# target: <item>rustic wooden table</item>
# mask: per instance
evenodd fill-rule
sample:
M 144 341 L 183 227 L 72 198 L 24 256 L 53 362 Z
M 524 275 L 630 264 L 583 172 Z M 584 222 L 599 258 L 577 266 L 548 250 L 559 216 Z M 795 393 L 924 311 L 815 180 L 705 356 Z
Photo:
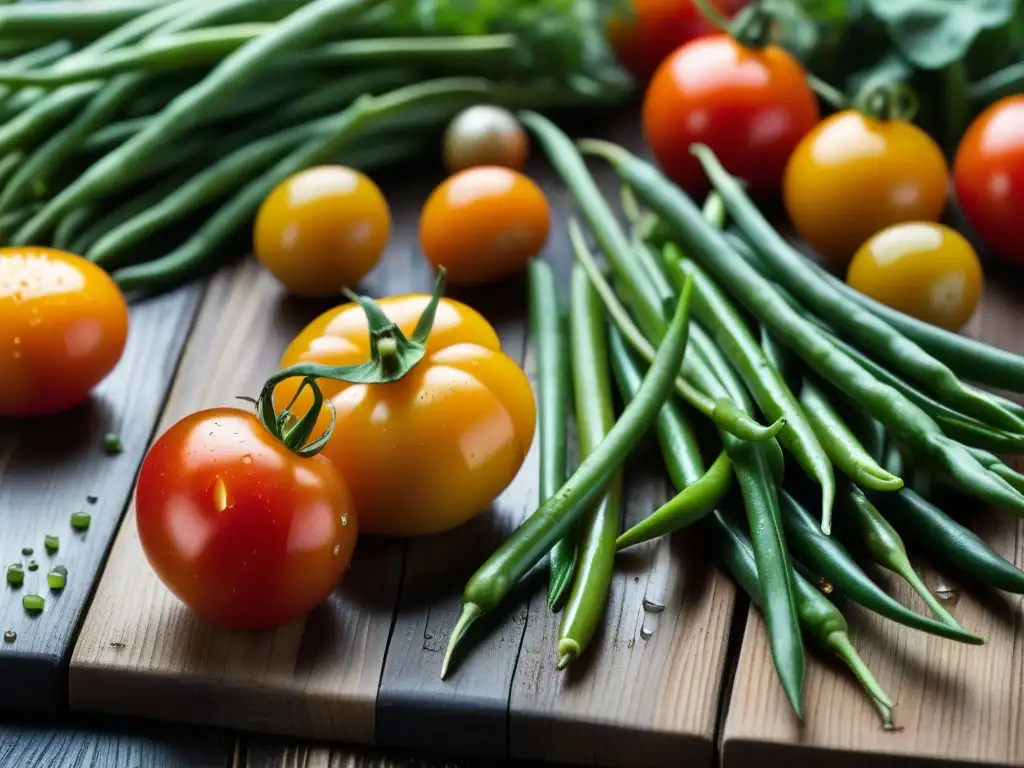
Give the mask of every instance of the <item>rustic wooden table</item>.
M 19 592 L 8 588 L 0 603 L 0 630 L 13 629 L 18 639 L 0 648 L 0 768 L 39 766 L 373 766 L 490 765 L 507 760 L 616 765 L 711 765 L 717 753 L 729 768 L 755 763 L 818 765 L 825 759 L 844 765 L 1024 764 L 1024 617 L 1020 598 L 978 590 L 920 564 L 928 584 L 959 596 L 952 610 L 965 627 L 989 639 L 978 649 L 926 636 L 850 609 L 854 642 L 897 704 L 898 732 L 883 732 L 855 682 L 836 666 L 815 660 L 809 668 L 804 726 L 794 721 L 774 677 L 761 620 L 702 553 L 699 534 L 688 531 L 623 559 L 612 589 L 605 627 L 581 665 L 567 676 L 554 673 L 552 650 L 557 625 L 540 596 L 527 594 L 478 636 L 448 682 L 438 680 L 440 656 L 455 621 L 464 580 L 535 504 L 536 453 L 492 511 L 450 534 L 407 542 L 363 540 L 350 573 L 329 603 L 304 620 L 271 633 L 227 633 L 200 623 L 168 594 L 147 566 L 138 542 L 131 499 L 134 474 L 153 436 L 190 411 L 254 394 L 290 338 L 328 304 L 289 299 L 269 275 L 247 258 L 174 293 L 134 304 L 130 341 L 124 360 L 87 405 L 61 417 L 0 426 L 0 556 L 11 562 L 29 545 L 43 566 L 27 580 L 26 591 L 58 560 L 69 568 L 68 585 L 37 618 L 25 616 Z M 375 296 L 429 289 L 432 275 L 416 246 L 417 212 L 442 171 L 429 168 L 381 179 L 396 222 L 387 254 L 361 287 Z M 521 278 L 485 290 L 449 292 L 481 310 L 496 325 L 506 351 L 533 371 Z M 984 301 L 967 332 L 1022 352 L 1020 285 L 991 272 Z M 670 493 L 655 453 L 641 452 L 629 466 L 627 519 L 639 519 Z M 571 200 L 538 158 L 529 170 L 547 190 L 556 216 L 546 253 L 565 285 L 570 261 L 565 226 Z M 971 524 L 1008 558 L 1024 565 L 1019 519 L 970 508 Z M 613 119 L 601 134 L 638 147 L 635 112 Z M 68 529 L 69 513 L 90 510 L 94 523 L 84 535 Z M 122 435 L 124 454 L 105 456 L 101 440 L 108 431 Z M 47 533 L 61 536 L 61 551 L 51 559 L 41 546 Z M 456 762 L 378 756 L 379 749 L 391 755 L 456 755 Z M 644 612 L 644 596 L 665 597 L 663 613 Z M 197 726 L 154 725 L 154 721 L 189 721 Z M 914 597 L 893 584 L 900 598 L 915 606 Z M 605 173 L 601 182 L 614 194 L 614 181 Z M 376 746 L 309 746 L 331 742 Z

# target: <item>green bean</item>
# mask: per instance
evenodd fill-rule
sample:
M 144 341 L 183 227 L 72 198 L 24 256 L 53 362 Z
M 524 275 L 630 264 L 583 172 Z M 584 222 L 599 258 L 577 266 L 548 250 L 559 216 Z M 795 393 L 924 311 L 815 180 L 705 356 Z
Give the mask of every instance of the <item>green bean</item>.
M 619 550 L 669 534 L 700 520 L 717 507 L 730 489 L 732 480 L 732 468 L 727 452 L 722 451 L 701 479 L 682 489 L 678 494 L 641 521 L 620 535 L 616 541 L 616 548 Z
M 820 376 L 848 395 L 916 452 L 929 457 L 961 486 L 983 499 L 1024 513 L 1024 496 L 1005 481 L 979 464 L 962 445 L 948 438 L 930 416 L 895 389 L 877 380 L 828 340 L 817 327 L 791 308 L 766 279 L 739 257 L 717 230 L 709 227 L 692 201 L 653 167 L 616 145 L 592 141 L 587 143 L 588 150 L 607 158 L 650 208 L 664 220 L 689 254 L 700 259 L 737 299 Z
M 693 310 L 696 318 L 710 329 L 720 350 L 724 353 L 768 418 L 786 418 L 787 426 L 778 434 L 778 440 L 787 448 L 807 474 L 820 485 L 822 493 L 822 530 L 827 534 L 831 529 L 832 508 L 835 496 L 835 480 L 831 463 L 803 409 L 780 375 L 768 361 L 742 319 L 725 296 L 705 272 L 692 261 L 683 261 L 671 243 L 665 250 L 665 263 L 669 271 L 678 281 L 684 275 L 691 277 L 695 287 Z
M 902 577 L 922 599 L 931 611 L 944 623 L 959 629 L 960 625 L 956 621 L 934 596 L 918 575 L 910 562 L 903 542 L 899 535 L 859 488 L 852 487 L 849 494 L 849 509 L 851 520 L 855 522 L 868 552 L 874 561 Z
M 709 418 L 718 426 L 742 439 L 754 441 L 769 440 L 786 424 L 783 418 L 766 427 L 760 425 L 728 398 L 713 399 L 701 391 L 699 382 L 713 375 L 705 370 L 699 370 L 700 363 L 688 355 L 684 360 L 682 376 L 677 377 L 675 384 L 676 392 L 692 407 Z M 654 346 L 636 326 L 597 266 L 586 244 L 581 228 L 574 218 L 570 218 L 568 229 L 576 260 L 584 267 L 614 324 L 630 345 L 646 362 L 651 363 L 655 355 Z M 690 381 L 697 381 L 696 387 Z
M 567 479 L 566 427 L 568 416 L 570 370 L 567 347 L 554 273 L 549 263 L 536 257 L 528 266 L 529 315 L 537 364 L 539 471 L 538 497 L 541 503 L 554 495 Z M 565 591 L 572 582 L 577 553 L 576 537 L 570 534 L 555 544 L 549 554 L 549 577 L 548 604 L 552 609 L 560 605 Z
M 616 548 L 616 538 L 620 530 L 622 493 L 622 469 L 613 474 L 602 497 L 583 520 L 579 538 L 577 570 L 559 627 L 557 669 L 564 669 L 586 650 L 603 616 L 611 584 Z M 601 302 L 582 267 L 574 263 L 571 280 L 571 353 L 575 394 L 575 409 L 581 461 L 592 455 L 611 430 L 615 422 L 612 400 L 611 374 L 609 368 L 607 327 Z
M 836 607 L 798 573 L 793 572 L 792 577 L 796 590 L 800 624 L 805 634 L 820 647 L 831 651 L 848 666 L 878 709 L 885 727 L 891 727 L 893 703 L 877 682 L 851 643 L 845 619 Z M 762 607 L 763 600 L 759 587 L 759 572 L 748 537 L 728 518 L 716 511 L 708 519 L 711 541 L 717 556 L 756 605 Z
M 949 368 L 882 320 L 822 280 L 808 266 L 808 260 L 787 243 L 757 209 L 740 183 L 723 168 L 710 148 L 696 144 L 692 149 L 737 225 L 770 265 L 778 281 L 834 327 L 849 334 L 860 344 L 873 350 L 894 369 L 928 386 L 950 404 L 969 414 L 1007 429 L 1024 430 L 1024 422 L 979 391 L 966 387 Z
M 672 321 L 638 394 L 627 406 L 604 440 L 584 459 L 565 485 L 522 524 L 515 532 L 473 575 L 464 589 L 462 614 L 451 633 L 441 672 L 442 679 L 446 674 L 455 649 L 470 626 L 481 616 L 497 607 L 519 581 L 575 523 L 604 489 L 655 421 L 661 407 L 669 396 L 686 347 L 691 288 L 688 284 L 683 289 Z
M 121 0 L 116 3 L 93 4 L 77 2 L 57 2 L 14 4 L 0 7 L 0 29 L 5 37 L 20 37 L 42 35 L 50 38 L 83 37 L 112 30 L 154 9 L 153 2 Z
M 779 496 L 788 543 L 794 556 L 816 575 L 825 579 L 844 595 L 876 613 L 906 626 L 950 639 L 971 644 L 984 644 L 984 639 L 956 627 L 912 612 L 884 591 L 865 573 L 837 538 L 822 535 L 815 519 L 798 501 L 782 489 Z
M 168 143 L 186 131 L 204 113 L 245 86 L 282 51 L 297 48 L 310 39 L 343 25 L 359 13 L 372 7 L 381 0 L 312 0 L 278 23 L 273 30 L 251 41 L 228 56 L 202 80 L 170 102 L 155 120 L 126 142 L 100 159 L 50 201 L 46 207 L 15 235 L 18 243 L 31 242 L 46 233 L 63 214 L 94 196 L 116 191 L 123 186 L 125 169 L 144 162 L 155 149 Z
M 380 39 L 348 40 L 326 44 L 306 50 L 293 53 L 281 61 L 282 68 L 296 69 L 305 68 L 385 64 L 389 66 L 404 65 L 427 65 L 464 68 L 471 67 L 476 71 L 488 65 L 507 66 L 520 44 L 515 34 L 498 33 L 468 36 L 404 37 L 387 36 Z
M 52 240 L 54 248 L 69 250 L 74 239 L 78 237 L 85 229 L 89 223 L 97 214 L 97 205 L 87 205 L 75 209 L 62 218 L 55 230 Z
M 791 389 L 799 389 L 802 385 L 802 378 L 799 374 L 798 366 L 787 349 L 778 343 L 765 326 L 760 326 L 760 345 L 765 357 Z
M 80 84 L 54 92 L 50 97 L 40 100 L 29 108 L 20 112 L 14 117 L 0 126 L 0 154 L 24 147 L 36 136 L 48 131 L 52 125 L 79 107 L 86 101 L 101 91 L 103 84 L 94 82 Z
M 46 66 L 70 54 L 73 49 L 72 43 L 65 40 L 60 40 L 35 48 L 7 62 L 7 68 L 22 70 L 29 69 L 39 66 Z M 15 90 L 0 86 L 0 105 L 4 102 Z
M 485 81 L 465 78 L 449 78 L 422 82 L 375 97 L 364 96 L 333 118 L 330 130 L 300 146 L 261 175 L 247 184 L 215 213 L 182 246 L 160 258 L 144 264 L 118 271 L 114 276 L 123 291 L 136 290 L 161 290 L 176 285 L 184 278 L 199 273 L 221 245 L 233 235 L 242 224 L 255 214 L 266 195 L 289 176 L 334 154 L 375 124 L 391 118 L 396 114 L 419 105 L 449 104 L 452 115 L 465 105 L 491 96 L 490 84 Z
M 902 479 L 891 474 L 877 463 L 837 412 L 826 394 L 810 377 L 804 379 L 800 395 L 800 401 L 806 415 L 830 460 L 858 485 L 874 490 L 891 491 L 901 489 L 904 484 Z
M 1000 458 L 989 452 L 976 448 L 968 447 L 969 451 L 976 460 L 988 469 L 997 474 L 1008 482 L 1019 491 L 1024 492 L 1024 476 L 1004 463 Z

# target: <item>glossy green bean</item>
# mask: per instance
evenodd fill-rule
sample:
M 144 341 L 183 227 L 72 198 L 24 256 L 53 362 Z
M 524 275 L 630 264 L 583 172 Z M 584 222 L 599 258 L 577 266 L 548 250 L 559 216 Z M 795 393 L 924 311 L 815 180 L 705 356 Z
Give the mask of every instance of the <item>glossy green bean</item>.
M 870 349 L 895 370 L 928 386 L 950 405 L 997 426 L 1024 432 L 1024 421 L 979 391 L 965 386 L 949 368 L 882 320 L 821 279 L 808 265 L 808 260 L 791 246 L 763 216 L 748 196 L 741 183 L 730 175 L 707 146 L 695 145 L 693 150 L 737 226 L 770 266 L 776 278 L 812 310 L 837 329 L 848 334 L 860 344 Z
M 568 417 L 570 370 L 568 350 L 554 272 L 548 262 L 535 257 L 528 265 L 528 297 L 530 324 L 537 362 L 538 435 L 539 453 L 539 501 L 543 502 L 555 494 L 567 479 L 567 443 L 566 426 Z M 549 554 L 549 573 L 548 604 L 552 609 L 560 605 L 564 592 L 570 586 L 575 567 L 577 548 L 575 537 L 570 535 L 555 543 Z
M 969 447 L 968 449 L 971 453 L 983 466 L 997 474 L 1011 484 L 1018 490 L 1024 492 L 1024 475 L 1023 475 L 1007 465 L 997 456 L 987 451 L 980 449 Z
M 857 484 L 873 490 L 891 491 L 901 489 L 904 484 L 902 479 L 891 474 L 877 463 L 837 412 L 824 391 L 808 376 L 803 382 L 800 394 L 800 402 L 809 421 L 831 461 Z
M 851 643 L 845 618 L 831 602 L 798 573 L 793 572 L 792 577 L 796 590 L 800 624 L 805 634 L 820 648 L 831 651 L 845 663 L 858 680 L 879 711 L 884 726 L 891 727 L 893 703 L 877 682 Z M 756 606 L 763 607 L 763 599 L 759 589 L 759 573 L 749 540 L 743 531 L 722 513 L 716 511 L 708 517 L 707 523 L 716 556 L 742 587 Z
M 785 418 L 787 425 L 778 435 L 778 440 L 795 458 L 803 470 L 820 486 L 822 494 L 822 529 L 827 534 L 831 529 L 832 506 L 835 498 L 835 480 L 831 463 L 803 409 L 778 372 L 766 359 L 760 347 L 731 303 L 705 272 L 692 261 L 683 261 L 674 246 L 670 245 L 665 248 L 665 263 L 670 275 L 678 281 L 685 275 L 693 279 L 695 293 L 693 307 L 694 316 L 711 331 L 717 346 L 725 355 L 767 417 L 772 419 Z
M 611 584 L 616 548 L 616 538 L 621 526 L 622 474 L 620 469 L 611 476 L 604 493 L 581 523 L 576 572 L 560 623 L 557 647 L 557 669 L 564 669 L 585 651 L 598 627 L 604 612 Z M 607 326 L 602 303 L 582 267 L 574 263 L 571 280 L 570 340 L 576 419 L 581 461 L 592 454 L 609 433 L 614 423 Z
M 694 203 L 654 167 L 618 146 L 592 140 L 586 144 L 588 150 L 607 158 L 647 205 L 664 221 L 689 255 L 699 259 L 738 300 L 821 377 L 847 394 L 916 452 L 929 458 L 963 488 L 984 499 L 1024 513 L 1024 496 L 1005 481 L 979 464 L 963 446 L 947 437 L 929 415 L 895 389 L 877 380 L 828 340 L 816 326 L 791 308 L 766 279 L 739 257 L 718 231 L 707 225 Z
M 726 397 L 716 399 L 709 396 L 701 382 L 707 382 L 707 377 L 713 375 L 690 355 L 683 360 L 682 375 L 676 378 L 675 391 L 692 407 L 709 418 L 718 426 L 742 439 L 754 441 L 769 440 L 785 425 L 783 418 L 766 427 L 758 423 L 740 407 Z M 569 236 L 576 260 L 583 266 L 603 302 L 612 321 L 632 348 L 649 364 L 654 360 L 655 347 L 635 324 L 598 267 L 585 241 L 581 228 L 575 219 L 569 218 Z
M 516 530 L 472 576 L 464 589 L 462 614 L 452 631 L 442 666 L 441 677 L 446 675 L 455 649 L 471 625 L 481 616 L 497 607 L 519 581 L 581 517 L 603 490 L 656 420 L 661 407 L 671 394 L 673 384 L 683 359 L 687 343 L 691 286 L 687 284 L 682 291 L 672 321 L 638 394 L 627 406 L 604 440 L 582 462 L 567 482 Z
M 766 358 L 792 390 L 797 391 L 801 389 L 802 378 L 799 371 L 799 367 L 791 354 L 786 348 L 779 344 L 765 327 L 760 326 L 760 346 Z
M 842 594 L 878 614 L 909 627 L 968 644 L 984 644 L 984 639 L 956 627 L 912 612 L 888 594 L 862 570 L 837 537 L 823 535 L 815 519 L 792 495 L 781 489 L 779 495 L 787 541 L 794 556 L 814 574 L 823 578 Z

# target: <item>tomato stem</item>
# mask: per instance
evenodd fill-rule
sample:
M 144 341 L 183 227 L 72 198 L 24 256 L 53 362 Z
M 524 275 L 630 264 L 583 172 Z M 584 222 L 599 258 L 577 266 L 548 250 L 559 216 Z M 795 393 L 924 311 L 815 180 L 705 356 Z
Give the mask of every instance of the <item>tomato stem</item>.
M 805 79 L 810 88 L 825 102 L 834 109 L 841 110 L 848 108 L 850 104 L 850 100 L 842 91 L 808 71 L 805 74 Z
M 871 83 L 858 92 L 853 104 L 857 110 L 872 118 L 888 121 L 912 121 L 917 114 L 919 102 L 916 92 L 903 82 L 884 81 Z
M 393 323 L 371 297 L 358 295 L 347 289 L 342 292 L 361 307 L 367 319 L 369 337 L 370 359 L 362 363 L 344 366 L 333 366 L 303 362 L 281 370 L 267 379 L 256 402 L 257 416 L 266 429 L 292 452 L 304 457 L 314 456 L 327 444 L 333 431 L 335 416 L 333 406 L 328 402 L 332 417 L 330 426 L 319 436 L 310 441 L 324 404 L 324 396 L 316 380 L 328 379 L 350 383 L 375 384 L 391 383 L 404 377 L 425 355 L 426 343 L 433 326 L 437 308 L 444 291 L 446 272 L 441 266 L 430 300 L 419 319 L 411 337 L 407 339 L 397 324 Z M 273 395 L 276 386 L 286 379 L 297 377 L 303 379 L 288 404 L 279 414 L 274 410 Z M 309 389 L 313 402 L 309 409 L 298 419 L 292 410 L 304 389 Z

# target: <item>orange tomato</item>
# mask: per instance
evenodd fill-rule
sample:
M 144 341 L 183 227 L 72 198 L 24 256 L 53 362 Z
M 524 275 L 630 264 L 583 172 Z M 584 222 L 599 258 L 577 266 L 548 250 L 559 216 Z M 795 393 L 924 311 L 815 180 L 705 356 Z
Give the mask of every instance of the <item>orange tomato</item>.
M 330 459 L 350 487 L 362 532 L 406 537 L 448 530 L 483 511 L 517 474 L 533 439 L 536 409 L 530 384 L 522 369 L 502 352 L 496 331 L 474 310 L 456 300 L 441 299 L 423 359 L 402 378 L 389 384 L 351 384 L 325 379 L 317 380 L 322 391 L 335 409 L 336 421 L 332 436 L 321 454 Z M 292 341 L 281 360 L 281 368 L 304 362 L 344 366 L 369 359 L 368 324 L 360 306 L 348 303 L 320 315 Z M 409 337 L 430 297 L 415 294 L 379 300 L 379 307 Z M 300 380 L 288 379 L 278 385 L 273 396 L 278 413 L 291 400 Z M 291 412 L 304 413 L 312 404 L 305 390 Z M 314 434 L 323 433 L 331 419 L 325 404 Z
M 661 63 L 648 85 L 643 102 L 643 134 L 663 172 L 699 201 L 709 189 L 709 181 L 689 147 L 694 143 L 704 143 L 714 151 L 727 170 L 746 181 L 748 190 L 755 196 L 776 196 L 787 160 L 802 137 L 820 120 L 817 99 L 806 83 L 804 70 L 792 55 L 780 47 L 769 45 L 761 49 L 748 48 L 725 34 L 700 37 L 680 47 Z
M 86 400 L 91 390 L 110 373 L 121 357 L 127 340 L 129 314 L 124 296 L 106 272 L 82 257 L 50 248 L 26 246 L 0 249 L 0 416 L 37 416 L 63 411 Z
M 230 628 L 274 627 L 302 617 L 330 595 L 350 563 L 357 539 L 357 523 L 348 490 L 332 464 L 323 457 L 300 458 L 272 436 L 251 412 L 233 408 L 213 408 L 188 415 L 166 431 L 150 448 L 140 470 L 136 492 L 136 520 L 142 549 L 160 579 L 181 600 L 205 620 Z
M 879 230 L 897 223 L 913 221 L 936 221 L 941 217 L 947 197 L 948 167 L 941 150 L 931 137 L 915 125 L 901 120 L 879 120 L 852 109 L 830 116 L 808 133 L 793 153 L 786 168 L 783 191 L 787 211 L 797 231 L 811 245 L 833 263 L 845 265 L 861 245 Z
M 319 166 L 304 170 L 285 180 L 267 196 L 257 214 L 254 231 L 254 248 L 257 259 L 281 281 L 289 291 L 300 296 L 315 297 L 337 295 L 342 288 L 355 286 L 377 263 L 387 243 L 390 232 L 390 213 L 386 200 L 377 185 L 361 172 L 342 166 Z
M 432 192 L 422 211 L 419 230 L 420 246 L 427 260 L 435 267 L 445 266 L 450 284 L 474 285 L 498 281 L 521 271 L 529 260 L 539 252 L 546 242 L 550 228 L 550 209 L 546 197 L 534 182 L 519 172 L 499 166 L 478 166 L 452 175 Z
M 944 225 L 930 222 L 913 222 L 891 226 L 874 235 L 857 252 L 849 266 L 847 281 L 851 287 L 893 308 L 924 321 L 952 330 L 957 330 L 970 318 L 980 298 L 983 284 L 983 272 L 977 255 L 968 241 L 956 231 Z

